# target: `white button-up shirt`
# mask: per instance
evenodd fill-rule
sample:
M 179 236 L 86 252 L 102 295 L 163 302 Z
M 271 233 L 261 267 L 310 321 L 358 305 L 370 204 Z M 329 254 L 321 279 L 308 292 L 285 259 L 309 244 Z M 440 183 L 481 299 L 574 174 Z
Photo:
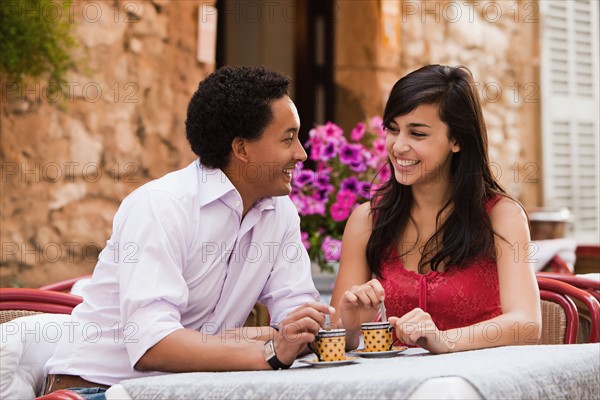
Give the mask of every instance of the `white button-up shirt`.
M 67 345 L 60 346 L 46 365 L 46 373 L 78 375 L 93 382 L 110 385 L 125 379 L 160 374 L 160 372 L 138 372 L 132 368 L 149 348 L 174 331 L 183 327 L 211 334 L 242 326 L 257 300 L 268 307 L 272 323 L 278 323 L 291 311 L 301 305 L 319 299 L 310 274 L 310 261 L 300 239 L 299 216 L 288 196 L 267 198 L 259 201 L 242 220 L 242 200 L 239 193 L 221 170 L 205 168 L 197 161 L 187 167 L 144 185 L 128 196 L 121 205 L 114 219 L 112 236 L 101 253 L 90 284 L 83 289 L 84 302 L 73 310 L 71 323 L 65 331 L 73 337 Z

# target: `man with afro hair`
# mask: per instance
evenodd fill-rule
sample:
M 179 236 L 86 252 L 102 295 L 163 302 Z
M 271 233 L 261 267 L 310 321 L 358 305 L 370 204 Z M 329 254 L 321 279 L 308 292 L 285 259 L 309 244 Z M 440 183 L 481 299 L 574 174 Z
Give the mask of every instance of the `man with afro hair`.
M 290 198 L 292 172 L 307 156 L 298 138 L 299 118 L 295 105 L 288 96 L 289 77 L 262 67 L 223 67 L 202 80 L 189 104 L 186 123 L 186 135 L 198 159 L 185 168 L 143 185 L 124 200 L 115 216 L 112 235 L 100 256 L 90 284 L 85 288 L 83 303 L 72 312 L 74 339 L 68 346 L 60 345 L 45 367 L 49 374 L 47 392 L 65 388 L 60 382 L 76 382 L 76 386 L 107 387 L 126 379 L 172 372 L 280 369 L 288 368 L 325 323 L 325 316 L 334 312 L 333 308 L 321 303 L 311 278 L 309 257 L 301 243 L 298 214 Z M 246 330 L 241 327 L 257 301 L 267 306 L 273 326 Z M 90 323 L 98 329 L 93 341 L 88 339 Z

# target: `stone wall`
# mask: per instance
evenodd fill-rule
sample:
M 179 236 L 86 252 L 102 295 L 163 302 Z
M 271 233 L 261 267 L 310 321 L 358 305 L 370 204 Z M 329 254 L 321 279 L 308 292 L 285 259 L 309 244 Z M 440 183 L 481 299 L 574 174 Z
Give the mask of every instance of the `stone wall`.
M 68 72 L 66 92 L 59 101 L 47 95 L 45 81 L 30 81 L 16 92 L 3 84 L 0 133 L 1 221 L 0 286 L 38 286 L 49 282 L 90 273 L 111 232 L 111 221 L 122 199 L 141 184 L 190 163 L 194 158 L 183 135 L 186 105 L 197 84 L 213 67 L 196 62 L 196 47 L 198 8 L 207 1 L 138 0 L 123 2 L 83 0 L 73 4 L 74 32 L 80 45 L 74 53 L 78 65 Z M 337 122 L 347 129 L 363 117 L 381 114 L 389 90 L 400 76 L 426 63 L 463 64 L 471 69 L 482 91 L 491 147 L 490 154 L 503 184 L 527 205 L 539 205 L 539 121 L 539 92 L 537 84 L 537 2 L 525 1 L 392 1 L 338 0 L 335 4 L 335 66 Z M 130 248 L 109 249 L 125 258 Z
M 62 279 L 91 273 L 99 252 L 111 234 L 112 219 L 122 199 L 141 184 L 188 164 L 195 158 L 185 139 L 184 125 L 187 102 L 201 80 L 214 66 L 200 64 L 196 59 L 196 46 L 198 11 L 203 1 L 172 2 L 165 0 L 122 2 L 89 0 L 74 3 L 71 10 L 75 23 L 73 31 L 80 45 L 73 54 L 78 64 L 68 72 L 66 90 L 60 98 L 49 96 L 45 81 L 29 81 L 17 91 L 3 82 L 0 162 L 2 166 L 0 287 L 19 286 L 34 287 Z M 124 246 L 114 251 L 125 257 L 130 249 Z M 42 9 L 40 17 L 46 17 Z
M 537 1 L 401 1 L 350 1 L 338 0 L 336 4 L 336 64 L 335 68 L 337 121 L 347 130 L 363 116 L 382 114 L 386 98 L 392 86 L 401 76 L 426 64 L 465 65 L 471 70 L 480 90 L 488 131 L 491 161 L 496 175 L 508 191 L 528 206 L 539 205 L 541 200 L 539 104 L 540 98 L 538 79 L 538 39 L 537 35 L 539 15 Z

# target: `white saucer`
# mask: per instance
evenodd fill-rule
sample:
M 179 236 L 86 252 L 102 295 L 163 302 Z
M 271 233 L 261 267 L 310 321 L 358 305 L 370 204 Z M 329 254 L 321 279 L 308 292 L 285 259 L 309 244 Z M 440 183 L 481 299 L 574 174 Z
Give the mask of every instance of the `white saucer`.
M 369 358 L 381 358 L 394 357 L 398 355 L 403 351 L 407 350 L 407 346 L 394 346 L 391 350 L 387 351 L 375 352 L 367 352 L 363 349 L 359 349 L 349 352 L 349 354 L 360 357 Z
M 318 368 L 323 367 L 329 367 L 346 365 L 356 363 L 357 361 L 357 357 L 347 357 L 343 360 L 335 361 L 318 361 L 318 358 L 312 359 L 302 359 L 298 361 Z

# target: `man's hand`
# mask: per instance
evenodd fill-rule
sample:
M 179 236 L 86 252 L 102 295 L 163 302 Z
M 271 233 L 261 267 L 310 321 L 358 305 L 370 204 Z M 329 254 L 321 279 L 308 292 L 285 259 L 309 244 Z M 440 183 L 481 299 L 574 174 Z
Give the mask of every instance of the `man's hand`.
M 289 365 L 293 363 L 299 353 L 304 349 L 305 345 L 314 341 L 319 329 L 325 328 L 325 315 L 333 315 L 335 309 L 327 304 L 312 302 L 304 305 L 291 312 L 279 325 L 279 331 L 276 335 L 274 341 L 277 358 L 283 363 Z

